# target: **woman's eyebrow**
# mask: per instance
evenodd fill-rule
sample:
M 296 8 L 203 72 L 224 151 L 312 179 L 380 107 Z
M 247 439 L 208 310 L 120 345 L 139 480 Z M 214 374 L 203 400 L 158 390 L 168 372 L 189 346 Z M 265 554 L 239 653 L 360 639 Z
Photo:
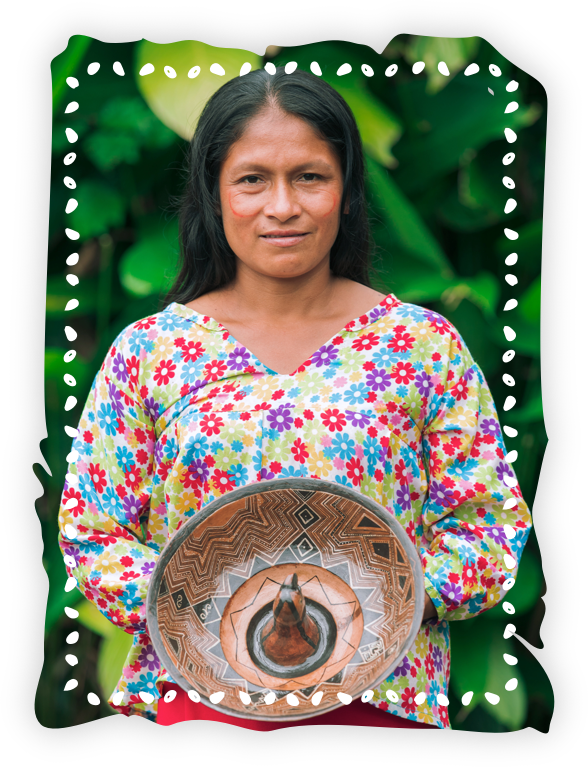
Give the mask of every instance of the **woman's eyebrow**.
M 325 161 L 317 159 L 300 164 L 291 168 L 290 171 L 294 173 L 306 171 L 311 169 L 313 170 L 334 171 L 333 166 L 329 163 Z M 241 163 L 231 168 L 231 172 L 235 173 L 248 172 L 272 172 L 272 169 L 262 164 L 255 162 L 250 163 Z

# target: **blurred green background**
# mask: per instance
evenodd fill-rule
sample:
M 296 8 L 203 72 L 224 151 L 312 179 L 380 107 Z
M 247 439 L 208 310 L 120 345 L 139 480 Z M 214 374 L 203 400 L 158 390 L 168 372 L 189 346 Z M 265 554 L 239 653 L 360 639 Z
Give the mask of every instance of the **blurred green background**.
M 317 60 L 324 78 L 347 99 L 358 121 L 367 159 L 369 205 L 375 242 L 374 287 L 440 312 L 456 325 L 488 379 L 503 422 L 519 430 L 517 438 L 506 438 L 507 448 L 520 452 L 515 468 L 526 500 L 532 507 L 547 439 L 542 417 L 539 348 L 541 239 L 547 98 L 540 83 L 510 63 L 482 38 L 439 38 L 402 35 L 393 39 L 381 56 L 365 46 L 342 42 L 324 42 L 291 49 L 270 47 L 262 59 L 251 52 L 212 48 L 192 41 L 163 45 L 146 42 L 107 44 L 82 36 L 71 37 L 67 49 L 52 61 L 54 111 L 47 286 L 45 384 L 47 439 L 40 445 L 51 474 L 34 465 L 45 492 L 36 505 L 45 545 L 43 562 L 49 578 L 44 665 L 36 697 L 36 716 L 45 727 L 64 727 L 115 714 L 105 702 L 117 682 L 131 637 L 109 623 L 76 590 L 65 593 L 66 572 L 57 542 L 57 515 L 71 441 L 63 427 L 76 425 L 94 376 L 116 334 L 128 324 L 161 308 L 161 299 L 174 274 L 178 252 L 176 212 L 171 201 L 182 191 L 186 141 L 208 96 L 248 60 L 255 69 L 272 60 L 278 66 L 294 60 L 306 71 Z M 516 585 L 508 595 L 517 613 L 509 617 L 500 606 L 476 619 L 451 623 L 452 653 L 450 715 L 453 728 L 477 731 L 508 731 L 530 726 L 547 732 L 553 709 L 552 687 L 535 657 L 515 638 L 503 639 L 505 624 L 514 621 L 519 635 L 539 649 L 545 587 L 537 542 L 533 532 L 524 551 Z M 517 407 L 505 415 L 501 405 L 510 393 L 517 398 Z M 505 323 L 516 329 L 516 340 L 507 345 L 502 328 Z M 64 325 L 73 325 L 78 335 L 72 345 L 65 339 Z M 519 202 L 515 211 L 505 215 L 503 206 L 511 195 Z M 501 701 L 494 707 L 482 695 L 487 690 L 500 694 Z M 505 239 L 504 226 L 520 232 L 516 244 Z M 68 396 L 75 393 L 79 402 L 69 413 L 63 409 Z M 75 622 L 64 614 L 64 606 L 74 606 L 81 614 Z M 142 77 L 137 73 L 146 62 L 155 64 L 155 73 Z M 506 366 L 501 357 L 508 347 L 516 350 L 515 359 Z M 478 74 L 465 77 L 464 70 L 471 61 L 481 66 Z M 519 681 L 516 691 L 505 692 L 505 682 L 515 675 Z M 427 63 L 423 73 L 415 76 L 410 69 L 416 60 Z M 504 314 L 503 306 L 510 297 L 518 298 L 517 308 Z M 215 60 L 223 64 L 225 77 L 209 73 Z M 505 142 L 505 126 L 519 135 L 515 144 Z M 501 160 L 508 151 L 516 152 L 516 161 L 506 167 Z M 518 656 L 518 666 L 506 666 L 504 652 Z M 71 150 L 78 155 L 73 165 L 65 166 L 62 159 Z M 79 141 L 69 144 L 64 128 L 74 128 Z M 78 642 L 69 646 L 65 638 L 74 630 L 81 632 Z M 87 693 L 99 693 L 101 706 L 89 705 Z M 517 382 L 512 389 L 501 380 L 507 370 Z M 514 193 L 502 185 L 505 174 L 516 182 Z M 90 62 L 100 62 L 100 71 L 92 76 L 86 72 Z M 461 696 L 472 689 L 473 703 L 462 707 Z M 73 669 L 64 660 L 68 652 L 80 658 Z M 66 226 L 81 234 L 75 243 L 65 235 Z M 79 263 L 66 267 L 67 256 L 77 250 Z M 437 62 L 446 61 L 451 76 L 438 73 Z M 504 90 L 511 78 L 520 84 L 515 94 Z M 64 684 L 73 676 L 80 684 L 67 693 Z M 71 297 L 80 300 L 78 308 L 63 312 Z M 504 261 L 512 251 L 519 261 L 510 269 Z M 343 62 L 353 67 L 347 75 L 335 74 Z M 63 184 L 66 175 L 77 180 L 75 191 Z M 63 381 L 67 372 L 77 380 L 74 390 Z M 76 210 L 64 212 L 69 198 L 79 201 Z M 65 115 L 66 105 L 75 99 L 80 108 Z M 511 271 L 519 280 L 513 288 L 504 279 Z M 72 90 L 64 80 L 74 75 L 80 86 Z M 506 115 L 505 106 L 515 99 L 520 107 Z M 63 361 L 70 347 L 78 353 L 72 362 Z M 398 64 L 394 77 L 385 77 L 386 68 Z M 124 76 L 112 71 L 116 60 L 123 66 Z M 488 66 L 497 65 L 503 74 L 493 77 Z M 186 76 L 193 66 L 201 66 L 196 78 Z M 373 68 L 373 77 L 362 72 L 362 64 Z

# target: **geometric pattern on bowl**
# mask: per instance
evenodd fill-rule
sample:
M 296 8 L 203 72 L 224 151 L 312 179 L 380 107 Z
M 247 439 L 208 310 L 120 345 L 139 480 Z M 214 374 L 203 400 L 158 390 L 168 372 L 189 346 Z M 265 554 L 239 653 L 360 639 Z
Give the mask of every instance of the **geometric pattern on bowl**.
M 253 483 L 225 494 L 184 524 L 164 548 L 152 575 L 147 598 L 148 628 L 158 655 L 173 679 L 185 690 L 197 690 L 206 705 L 211 694 L 222 691 L 225 697 L 215 707 L 232 716 L 277 721 L 303 719 L 340 707 L 337 691 L 357 697 L 389 676 L 413 644 L 421 623 L 424 606 L 424 585 L 420 558 L 402 526 L 386 509 L 354 490 L 329 482 L 302 477 Z M 244 643 L 247 622 L 260 607 L 272 602 L 286 573 L 298 573 L 303 594 L 333 614 L 337 624 L 337 643 L 328 661 L 310 675 L 279 678 L 266 674 L 249 659 Z M 295 692 L 301 704 L 293 708 L 285 699 L 289 692 Z M 319 706 L 313 706 L 310 699 L 318 691 L 324 692 Z M 277 700 L 269 706 L 263 699 L 272 690 Z M 244 704 L 238 691 L 248 692 L 252 703 Z

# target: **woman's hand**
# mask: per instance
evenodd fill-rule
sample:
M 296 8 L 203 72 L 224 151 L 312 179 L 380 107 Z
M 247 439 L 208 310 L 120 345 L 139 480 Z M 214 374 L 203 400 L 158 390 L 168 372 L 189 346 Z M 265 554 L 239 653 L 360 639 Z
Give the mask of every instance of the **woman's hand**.
M 433 618 L 437 618 L 437 612 L 435 607 L 431 599 L 428 594 L 425 594 L 425 605 L 423 617 L 423 622 L 429 619 Z

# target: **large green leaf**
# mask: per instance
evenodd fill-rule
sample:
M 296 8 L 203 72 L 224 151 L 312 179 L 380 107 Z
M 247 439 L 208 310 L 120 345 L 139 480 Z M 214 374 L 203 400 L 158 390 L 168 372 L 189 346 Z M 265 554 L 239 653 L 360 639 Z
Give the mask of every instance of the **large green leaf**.
M 45 351 L 45 378 L 46 382 L 52 381 L 56 387 L 61 408 L 70 395 L 76 396 L 79 400 L 84 397 L 95 373 L 88 365 L 87 361 L 77 356 L 70 362 L 66 363 L 64 357 L 66 349 L 54 347 L 47 347 Z M 63 378 L 66 373 L 73 376 L 76 382 L 76 387 L 71 387 L 64 382 Z M 68 424 L 72 425 L 71 413 L 66 417 Z M 62 310 L 62 319 L 66 321 Z M 65 343 L 65 334 L 63 338 Z
M 497 215 L 494 211 L 482 206 L 474 208 L 463 204 L 459 197 L 457 189 L 453 189 L 441 203 L 437 211 L 437 214 L 439 222 L 450 229 L 459 232 L 478 232 L 487 228 L 493 225 L 506 216 Z
M 471 712 L 477 705 L 481 705 L 493 717 L 511 730 L 519 730 L 524 721 L 526 710 L 526 694 L 523 681 L 513 668 L 504 661 L 503 654 L 507 653 L 516 656 L 516 645 L 512 639 L 506 640 L 502 637 L 503 627 L 499 622 L 487 621 L 484 616 L 473 620 L 451 622 L 451 670 L 450 683 L 453 691 L 460 699 L 466 692 L 473 691 L 474 697 L 465 712 Z M 491 692 L 500 696 L 500 702 L 495 706 L 489 703 L 485 697 L 484 692 Z M 517 689 L 509 692 L 503 686 L 515 675 L 519 680 Z
M 505 127 L 516 131 L 533 124 L 542 112 L 538 104 L 524 105 L 511 114 L 504 114 L 505 99 L 491 96 L 488 92 L 489 87 L 496 87 L 495 78 L 479 74 L 472 77 L 459 76 L 452 81 L 451 86 L 433 96 L 426 95 L 424 80 L 414 78 L 397 86 L 398 95 L 402 102 L 408 102 L 415 123 L 428 126 L 428 131 L 420 135 L 412 135 L 410 141 L 405 137 L 395 146 L 395 154 L 399 163 L 394 175 L 401 188 L 410 194 L 424 190 L 438 176 L 455 170 L 464 156 L 496 139 L 503 138 Z
M 492 626 L 488 627 L 483 621 L 478 619 L 469 621 L 453 621 L 451 625 L 451 665 L 450 684 L 455 693 L 460 698 L 469 691 L 475 693 L 471 703 L 472 709 L 478 703 L 484 691 L 487 669 L 487 658 L 489 654 L 491 644 L 496 638 L 497 630 Z
M 97 300 L 97 290 L 96 280 L 90 276 L 82 278 L 74 288 L 67 283 L 63 274 L 48 276 L 47 285 L 46 313 L 48 317 L 66 320 L 70 317 L 75 317 L 95 313 Z M 64 314 L 65 308 L 70 299 L 76 299 L 80 302 L 77 307 Z
M 516 667 L 516 678 L 524 677 L 526 692 L 530 709 L 526 725 L 547 733 L 553 709 L 554 698 L 553 689 L 547 674 L 535 654 L 517 639 L 513 653 L 519 661 Z M 538 644 L 542 648 L 543 644 L 539 638 Z M 538 657 L 543 658 L 544 653 L 540 652 Z M 546 715 L 547 721 L 541 719 Z
M 457 184 L 445 198 L 440 200 L 437 215 L 441 222 L 455 230 L 465 232 L 474 232 L 494 225 L 502 221 L 506 222 L 513 215 L 503 212 L 509 194 L 500 181 L 497 170 L 501 167 L 501 158 L 503 154 L 497 144 L 492 144 L 477 154 L 467 154 L 462 158 L 458 172 Z
M 503 316 L 504 324 L 501 323 L 494 328 L 494 341 L 499 344 L 504 348 L 513 348 L 516 352 L 533 357 L 538 358 L 540 354 L 540 328 L 539 323 L 535 322 L 531 323 L 526 321 L 518 308 Z M 507 341 L 504 335 L 503 329 L 504 325 L 508 325 L 514 329 L 516 333 L 516 338 L 512 341 Z
M 98 679 L 104 696 L 109 697 L 114 690 L 122 674 L 122 670 L 132 645 L 133 637 L 115 626 L 113 634 L 106 637 L 101 642 L 98 659 L 97 670 Z
M 524 269 L 532 269 L 534 274 L 538 274 L 540 269 L 541 262 L 542 240 L 542 220 L 539 219 L 515 228 L 519 236 L 516 241 L 512 241 L 503 236 L 496 242 L 496 252 L 499 257 L 505 258 L 510 254 L 514 252 L 518 253 L 517 270 Z
M 523 405 L 521 408 L 515 408 L 508 416 L 509 421 L 516 425 L 519 424 L 527 425 L 534 422 L 543 420 L 543 405 L 540 387 Z
M 84 121 L 71 119 L 73 120 L 66 122 L 61 117 L 61 121 L 55 120 L 53 124 L 51 150 L 53 154 L 64 154 L 72 150 L 72 145 L 67 138 L 65 130 L 68 127 L 74 128 L 79 139 L 86 135 L 89 130 L 89 125 Z M 73 116 L 75 117 L 75 112 Z
M 75 606 L 79 614 L 78 619 L 80 623 L 90 630 L 104 638 L 114 635 L 119 629 L 104 616 L 93 603 L 86 599 L 84 599 Z
M 113 227 L 119 227 L 125 222 L 126 200 L 118 191 L 101 181 L 91 180 L 82 181 L 72 193 L 73 198 L 77 200 L 78 206 L 73 212 L 64 216 L 66 226 L 80 233 L 80 242 L 92 237 L 107 233 Z
M 242 64 L 249 62 L 254 70 L 262 66 L 261 57 L 247 50 L 213 47 L 200 42 L 188 40 L 169 44 L 159 44 L 144 40 L 138 44 L 136 52 L 136 78 L 139 89 L 149 106 L 162 122 L 187 141 L 192 138 L 201 111 L 211 95 L 230 79 L 239 75 Z M 225 72 L 223 76 L 211 73 L 210 68 L 215 63 L 221 65 Z M 150 74 L 138 75 L 145 64 L 152 64 L 156 69 Z M 194 78 L 188 78 L 188 72 L 196 66 L 200 67 L 200 73 Z M 176 77 L 168 77 L 163 70 L 167 67 L 173 68 Z
M 53 109 L 54 113 L 62 103 L 66 90 L 73 95 L 76 91 L 68 86 L 66 82 L 67 78 L 75 75 L 78 67 L 93 39 L 84 35 L 73 35 L 69 39 L 66 49 L 52 60 L 51 65 L 52 81 Z M 76 100 L 74 96 L 72 100 Z
M 157 293 L 168 287 L 175 273 L 178 252 L 177 219 L 163 230 L 155 229 L 148 233 L 136 243 L 126 250 L 119 264 L 119 273 L 122 286 L 134 297 L 144 297 Z
M 397 163 L 391 151 L 391 147 L 398 141 L 402 132 L 402 126 L 398 120 L 383 103 L 365 89 L 347 87 L 337 84 L 336 88 L 346 101 L 351 109 L 356 120 L 364 148 L 367 154 L 382 165 L 388 167 L 394 167 Z
M 504 600 L 511 603 L 515 608 L 515 613 L 512 619 L 516 624 L 516 617 L 529 611 L 535 606 L 543 588 L 543 577 L 540 564 L 532 550 L 525 547 L 520 565 L 513 588 L 507 594 Z M 487 620 L 504 621 L 506 617 L 504 610 L 500 606 L 486 612 L 484 616 Z
M 139 160 L 142 148 L 149 149 L 165 148 L 176 140 L 176 134 L 159 120 L 139 96 L 133 98 L 119 97 L 108 101 L 99 113 L 97 128 L 84 140 L 84 149 L 99 170 L 108 172 L 122 163 L 133 164 Z
M 512 731 L 520 730 L 525 720 L 527 711 L 527 698 L 524 681 L 521 674 L 517 672 L 517 667 L 508 665 L 503 658 L 504 653 L 516 655 L 516 647 L 512 641 L 508 641 L 496 636 L 489 648 L 489 653 L 486 659 L 486 667 L 487 671 L 484 692 L 490 692 L 498 695 L 500 699 L 498 703 L 494 705 L 487 700 L 485 696 L 480 698 L 480 703 L 483 708 L 496 719 Z M 505 684 L 512 678 L 518 678 L 517 687 L 513 690 L 509 691 L 505 689 Z
M 389 240 L 389 248 L 393 251 L 396 245 L 404 252 L 434 267 L 447 278 L 452 277 L 452 271 L 448 260 L 443 251 L 412 204 L 401 191 L 388 172 L 373 160 L 367 157 L 367 169 L 369 188 L 373 203 L 378 209 L 379 217 L 386 228 Z
M 541 277 L 538 276 L 519 299 L 519 310 L 522 316 L 527 322 L 538 325 L 540 321 L 541 293 Z
M 425 73 L 427 77 L 427 92 L 433 94 L 445 87 L 452 78 L 468 63 L 473 60 L 480 44 L 480 37 L 457 38 L 420 36 L 413 37 L 405 48 L 404 53 L 406 59 L 412 64 L 418 61 L 425 61 Z M 443 75 L 439 72 L 437 65 L 442 61 L 446 63 L 450 74 L 449 76 Z
M 453 309 L 464 299 L 468 299 L 482 310 L 483 314 L 490 318 L 494 317 L 499 294 L 499 283 L 495 275 L 486 271 L 480 271 L 475 277 L 463 278 L 456 278 L 450 287 L 445 290 L 441 297 L 443 302 L 449 309 Z
M 79 615 L 78 619 L 81 624 L 95 633 L 102 637 L 98 656 L 97 671 L 98 678 L 104 697 L 110 697 L 122 673 L 122 669 L 132 645 L 133 636 L 123 631 L 110 622 L 92 603 L 86 599 L 75 605 Z

